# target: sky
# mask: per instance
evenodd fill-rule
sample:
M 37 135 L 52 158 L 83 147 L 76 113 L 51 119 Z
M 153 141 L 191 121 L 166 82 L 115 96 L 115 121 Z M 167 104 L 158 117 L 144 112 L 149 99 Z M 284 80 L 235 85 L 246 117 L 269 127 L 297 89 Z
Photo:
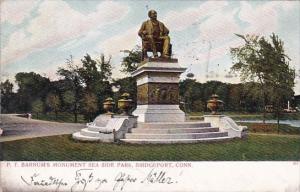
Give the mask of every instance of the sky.
M 274 32 L 283 40 L 286 53 L 291 59 L 290 66 L 296 70 L 297 76 L 294 90 L 296 94 L 300 94 L 300 1 L 177 1 L 173 0 L 161 1 L 133 1 L 61 0 L 0 0 L 1 15 L 1 77 L 2 81 L 8 79 L 14 82 L 14 75 L 19 72 L 29 72 L 33 71 L 54 80 L 59 78 L 56 74 L 57 68 L 66 66 L 66 60 L 71 54 L 76 64 L 80 65 L 80 61 L 87 52 L 94 58 L 99 57 L 101 53 L 112 56 L 113 78 L 120 78 L 126 75 L 120 72 L 121 68 L 121 59 L 127 54 L 121 50 L 131 50 L 137 45 L 141 45 L 141 41 L 137 34 L 142 22 L 148 19 L 147 13 L 151 8 L 158 12 L 158 20 L 162 21 L 170 31 L 170 36 L 173 49 L 173 57 L 178 58 L 180 65 L 188 69 L 180 78 L 184 79 L 187 73 L 192 72 L 197 80 L 202 83 L 211 80 L 215 80 L 232 83 L 240 82 L 239 75 L 230 73 L 232 62 L 230 54 L 230 48 L 242 45 L 243 41 L 234 34 L 246 34 L 264 36 L 268 37 Z

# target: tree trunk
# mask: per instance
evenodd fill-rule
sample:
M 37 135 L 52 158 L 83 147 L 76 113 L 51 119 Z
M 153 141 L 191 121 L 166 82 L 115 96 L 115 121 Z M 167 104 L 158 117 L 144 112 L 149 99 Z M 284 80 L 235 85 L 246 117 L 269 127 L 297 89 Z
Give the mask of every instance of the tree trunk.
M 55 109 L 55 120 L 57 120 L 58 113 Z
M 77 123 L 77 114 L 78 116 L 77 112 L 74 112 L 74 122 Z

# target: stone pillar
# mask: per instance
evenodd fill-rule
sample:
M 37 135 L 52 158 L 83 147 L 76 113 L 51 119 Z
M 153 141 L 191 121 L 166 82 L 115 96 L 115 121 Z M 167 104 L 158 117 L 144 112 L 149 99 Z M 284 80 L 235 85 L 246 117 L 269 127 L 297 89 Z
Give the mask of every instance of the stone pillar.
M 179 109 L 179 82 L 180 74 L 184 72 L 186 69 L 179 66 L 177 59 L 168 59 L 154 58 L 150 58 L 143 61 L 139 66 L 137 70 L 132 73 L 132 76 L 136 78 L 137 84 L 137 109 L 132 113 L 138 117 L 138 122 L 181 122 L 185 121 L 185 116 L 184 112 Z

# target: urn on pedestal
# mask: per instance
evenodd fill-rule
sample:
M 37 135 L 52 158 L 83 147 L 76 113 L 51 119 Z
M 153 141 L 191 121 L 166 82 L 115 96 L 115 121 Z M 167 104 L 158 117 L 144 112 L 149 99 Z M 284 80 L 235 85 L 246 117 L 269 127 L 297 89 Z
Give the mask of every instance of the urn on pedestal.
M 122 115 L 128 115 L 126 116 L 130 115 L 129 112 L 129 111 L 132 106 L 132 99 L 128 98 L 130 97 L 130 94 L 129 93 L 125 93 L 121 95 L 121 99 L 119 100 L 118 101 L 118 107 L 122 112 L 121 116 Z
M 212 116 L 213 115 L 217 115 L 218 114 L 218 110 L 222 108 L 223 108 L 223 104 L 224 104 L 222 100 L 218 100 L 219 96 L 215 94 L 214 93 L 211 97 L 211 99 L 207 101 L 207 109 L 208 107 L 211 111 Z
M 112 98 L 110 97 L 108 97 L 103 104 L 103 107 L 105 111 L 106 109 L 106 114 L 113 114 L 113 112 L 112 111 L 115 103 L 114 103 Z

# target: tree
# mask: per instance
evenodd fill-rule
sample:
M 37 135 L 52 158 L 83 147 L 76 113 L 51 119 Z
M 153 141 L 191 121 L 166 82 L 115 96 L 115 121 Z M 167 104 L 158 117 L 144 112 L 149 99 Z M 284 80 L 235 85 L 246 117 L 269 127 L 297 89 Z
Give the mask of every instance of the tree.
M 74 121 L 76 124 L 78 120 L 79 108 L 79 102 L 77 102 L 78 98 L 76 98 L 76 96 L 74 92 L 70 90 L 66 91 L 63 95 L 63 100 L 65 104 L 67 111 L 69 111 L 73 113 L 74 115 Z
M 290 68 L 288 60 L 290 60 L 288 56 L 285 53 L 283 46 L 283 41 L 278 38 L 278 36 L 273 33 L 270 37 L 271 41 L 270 43 L 265 37 L 252 36 L 248 35 L 245 36 L 241 35 L 237 35 L 245 41 L 245 45 L 235 48 L 231 48 L 231 52 L 233 59 L 233 63 L 232 70 L 240 72 L 241 79 L 244 81 L 258 82 L 260 85 L 263 104 L 264 116 L 265 118 L 265 106 L 268 99 L 273 103 L 276 108 L 278 126 L 279 128 L 279 114 L 285 100 L 291 98 L 293 94 L 294 81 L 295 77 L 295 70 Z
M 16 82 L 19 88 L 17 94 L 19 104 L 18 102 L 19 111 L 23 112 L 27 112 L 31 110 L 32 102 L 37 99 L 41 99 L 44 102 L 49 91 L 50 86 L 50 82 L 49 78 L 45 77 L 43 77 L 40 75 L 33 72 L 28 73 L 22 72 L 15 74 L 15 76 Z
M 82 95 L 82 79 L 80 75 L 80 71 L 78 66 L 74 64 L 72 55 L 71 55 L 69 60 L 68 58 L 66 62 L 68 67 L 64 68 L 59 68 L 57 72 L 57 74 L 63 77 L 71 85 L 65 90 L 64 97 L 64 102 L 70 107 L 69 110 L 73 111 L 74 117 L 74 121 L 76 124 L 78 120 L 79 106 Z M 68 99 L 69 96 L 69 101 Z
M 295 69 L 290 68 L 289 63 L 290 58 L 286 55 L 283 47 L 284 43 L 278 36 L 273 33 L 270 37 L 271 41 L 270 42 L 264 38 L 261 39 L 261 44 L 263 47 L 265 52 L 266 58 L 265 57 L 266 62 L 270 64 L 270 68 L 272 68 L 272 72 L 267 74 L 266 83 L 267 83 L 271 93 L 270 95 L 270 99 L 273 104 L 277 118 L 277 129 L 279 133 L 279 125 L 280 113 L 283 109 L 285 103 L 289 100 L 291 100 L 294 94 L 293 88 L 295 84 L 294 80 L 296 75 L 295 73 Z
M 109 80 L 112 74 L 111 69 L 112 71 L 111 60 L 111 56 L 109 56 L 109 57 L 106 61 L 105 56 L 104 54 L 101 54 L 99 59 L 96 59 L 97 63 L 98 67 L 99 65 L 100 71 L 100 78 L 103 80 Z
M 86 93 L 83 98 L 83 102 L 82 100 L 83 106 L 83 110 L 86 117 L 89 121 L 92 121 L 93 119 L 93 117 L 98 109 L 98 101 L 96 95 L 93 93 Z
M 265 124 L 265 113 L 266 115 L 265 107 L 267 98 L 267 94 L 268 88 L 266 82 L 267 74 L 271 71 L 270 64 L 266 63 L 264 59 L 267 55 L 264 54 L 263 48 L 261 45 L 261 40 L 258 36 L 254 35 L 250 36 L 251 35 L 242 36 L 244 35 L 235 34 L 244 40 L 245 44 L 242 46 L 230 49 L 233 61 L 233 65 L 231 68 L 232 71 L 236 71 L 240 73 L 241 80 L 244 82 L 250 81 L 259 83 L 261 92 L 257 92 L 262 99 L 263 113 L 263 121 Z
M 1 110 L 0 112 L 10 112 L 10 106 L 13 102 L 13 99 L 12 99 L 14 95 L 13 90 L 13 84 L 8 80 L 4 81 L 6 82 L 1 82 L 0 87 L 0 88 Z
M 88 95 L 92 93 L 96 95 L 97 103 L 103 103 L 105 98 L 107 97 L 111 97 L 112 93 L 111 88 L 109 81 L 111 78 L 112 71 L 111 60 L 111 55 L 107 60 L 104 54 L 101 54 L 99 58 L 95 59 L 95 60 L 91 58 L 89 54 L 87 54 L 81 61 L 83 65 L 79 70 L 79 74 L 85 86 L 83 90 L 83 95 Z M 102 113 L 102 104 L 97 110 Z
M 141 47 L 137 46 L 134 49 L 130 50 L 123 51 L 129 54 L 127 55 L 129 56 L 124 57 L 121 64 L 122 68 L 121 72 L 130 73 L 134 71 L 138 68 L 138 63 L 140 63 L 142 58 L 142 52 Z
M 55 112 L 55 117 L 57 120 L 57 116 L 59 109 L 60 111 L 61 103 L 59 96 L 55 94 L 49 93 L 51 94 L 48 94 L 46 101 L 47 105 Z
M 100 74 L 97 69 L 97 62 L 91 58 L 89 54 L 88 53 L 85 57 L 84 55 L 84 59 L 81 59 L 82 64 L 83 64 L 81 68 L 78 68 L 78 73 L 82 80 L 85 85 L 85 89 L 90 92 L 91 91 L 93 90 L 95 83 L 96 82 L 101 78 L 100 75 Z
M 43 112 L 44 108 L 44 103 L 39 99 L 35 100 L 32 104 L 32 110 L 35 114 L 36 113 L 38 119 L 38 114 Z
M 186 79 L 184 80 L 179 82 L 179 93 L 181 100 L 184 104 L 184 108 L 185 112 L 189 112 L 193 111 L 193 94 L 194 96 L 193 91 L 195 89 L 193 89 L 197 83 L 195 79 Z
M 129 93 L 131 98 L 133 99 L 133 103 L 136 103 L 137 93 L 137 86 L 135 78 L 131 77 L 127 77 L 120 79 L 112 81 L 115 82 L 113 83 L 120 86 L 119 94 L 120 93 Z M 120 95 L 115 95 L 115 99 L 118 99 Z

